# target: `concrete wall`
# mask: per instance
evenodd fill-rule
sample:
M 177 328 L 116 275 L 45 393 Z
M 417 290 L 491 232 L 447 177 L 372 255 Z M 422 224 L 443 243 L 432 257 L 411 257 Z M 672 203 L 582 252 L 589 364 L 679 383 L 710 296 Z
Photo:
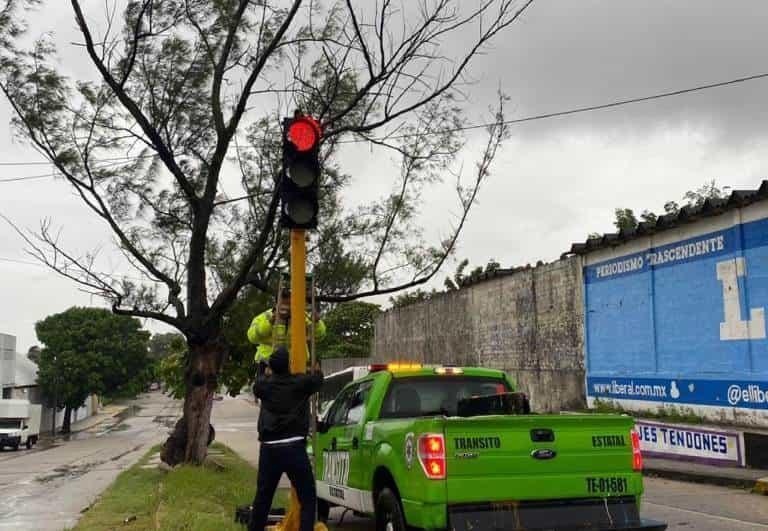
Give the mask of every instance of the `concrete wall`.
M 584 406 L 583 318 L 581 258 L 575 257 L 516 273 L 483 281 L 456 291 L 440 295 L 428 301 L 388 311 L 379 317 L 376 322 L 373 358 L 379 361 L 411 360 L 437 364 L 444 363 L 501 369 L 509 373 L 520 389 L 530 396 L 533 408 L 538 411 L 554 411 Z
M 768 343 L 765 312 L 768 307 L 768 202 L 761 202 L 606 249 L 593 252 L 585 257 L 586 324 L 589 403 L 596 400 L 617 401 L 626 409 L 645 410 L 674 408 L 716 420 L 768 427 Z

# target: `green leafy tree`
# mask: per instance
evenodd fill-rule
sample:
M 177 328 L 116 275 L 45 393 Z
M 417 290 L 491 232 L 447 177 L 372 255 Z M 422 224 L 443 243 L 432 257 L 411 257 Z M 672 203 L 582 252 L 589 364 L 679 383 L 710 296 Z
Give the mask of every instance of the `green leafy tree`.
M 421 302 L 430 300 L 433 297 L 440 292 L 434 288 L 430 290 L 426 290 L 419 288 L 418 289 L 404 292 L 389 298 L 389 302 L 392 308 L 400 308 Z
M 175 353 L 186 351 L 186 342 L 183 335 L 172 332 L 167 333 L 154 333 L 149 341 L 149 356 L 155 360 L 161 360 Z
M 633 230 L 637 227 L 638 221 L 632 209 L 624 208 L 617 208 L 615 211 L 615 217 L 614 226 L 621 231 L 628 231 Z
M 680 208 L 678 203 L 674 201 L 669 201 L 664 204 L 664 208 L 665 214 L 669 215 L 673 215 L 678 213 Z
M 279 223 L 281 118 L 298 110 L 317 117 L 323 128 L 322 208 L 341 203 L 349 178 L 341 172 L 337 156 L 341 143 L 360 142 L 392 153 L 399 166 L 390 181 L 391 191 L 367 204 L 324 212 L 310 248 L 327 230 L 339 232 L 344 254 L 356 257 L 365 273 L 353 292 L 337 286 L 321 296 L 327 304 L 419 286 L 434 277 L 452 251 L 499 148 L 510 133 L 504 119 L 505 97 L 501 97 L 486 132 L 488 140 L 470 176 L 460 174 L 466 99 L 461 97 L 470 64 L 513 24 L 532 2 L 435 0 L 413 3 L 330 1 L 326 3 L 237 0 L 127 0 L 121 13 L 109 3 L 69 1 L 81 37 L 73 49 L 92 65 L 95 79 L 77 80 L 66 77 L 73 70 L 59 60 L 53 36 L 28 37 L 29 8 L 46 5 L 44 0 L 6 0 L 0 10 L 0 90 L 11 104 L 14 130 L 49 160 L 90 212 L 113 232 L 119 250 L 144 282 L 103 273 L 96 254 L 69 252 L 48 221 L 34 236 L 19 230 L 40 261 L 87 290 L 109 299 L 114 313 L 158 320 L 175 327 L 187 339 L 185 411 L 162 453 L 167 462 L 202 462 L 207 450 L 212 400 L 229 352 L 223 329 L 226 314 L 247 285 L 267 292 L 270 272 L 285 266 L 287 245 Z M 458 207 L 442 242 L 426 242 L 416 216 L 426 188 L 455 175 Z M 223 173 L 236 177 L 222 187 Z
M 183 353 L 173 353 L 159 361 L 157 374 L 160 379 L 165 385 L 169 396 L 178 399 L 182 399 L 186 393 L 186 384 L 184 376 L 185 368 L 185 357 Z
M 324 318 L 327 329 L 326 337 L 318 346 L 318 353 L 321 358 L 365 357 L 370 356 L 374 332 L 375 319 L 382 313 L 380 305 L 356 301 L 336 305 Z
M 52 349 L 45 348 L 41 353 L 38 371 L 38 383 L 45 394 L 50 397 L 53 405 L 58 409 L 64 409 L 64 418 L 61 433 L 69 433 L 71 429 L 71 422 L 72 412 L 83 406 L 89 395 L 99 393 L 105 388 L 100 374 L 101 364 L 101 358 L 98 353 L 90 351 L 86 352 L 78 352 L 71 350 L 66 350 L 55 353 Z
M 697 207 L 703 205 L 707 199 L 720 199 L 724 197 L 724 191 L 717 186 L 715 180 L 704 182 L 702 186 L 695 190 L 686 192 L 684 199 L 689 206 L 695 206 Z
M 696 190 L 686 192 L 683 197 L 684 205 L 691 207 L 697 207 L 703 205 L 707 199 L 719 199 L 725 197 L 726 192 L 717 187 L 716 182 L 714 180 L 706 182 Z M 615 214 L 614 226 L 619 230 L 627 231 L 636 229 L 639 224 L 638 220 L 632 209 L 626 208 L 616 208 Z M 677 214 L 680 210 L 680 205 L 675 201 L 669 201 L 664 204 L 664 212 L 667 216 Z M 645 209 L 640 216 L 640 221 L 655 223 L 659 217 L 654 213 Z M 590 233 L 589 239 L 602 237 L 600 233 Z
M 641 214 L 640 219 L 642 222 L 655 223 L 657 219 L 657 215 L 654 213 L 647 210 L 644 210 Z
M 82 406 L 90 393 L 112 396 L 139 391 L 146 385 L 147 369 L 151 364 L 147 354 L 149 333 L 141 329 L 140 321 L 132 317 L 115 315 L 106 309 L 73 307 L 64 312 L 50 316 L 36 324 L 37 337 L 44 345 L 38 361 L 38 382 L 45 393 L 51 397 L 56 397 L 56 407 L 65 409 L 64 432 L 69 431 L 72 411 Z
M 40 354 L 41 350 L 39 346 L 35 345 L 31 346 L 28 350 L 27 357 L 32 361 L 37 364 L 39 362 Z
M 464 273 L 469 263 L 468 258 L 459 263 L 453 277 L 445 277 L 444 284 L 447 291 L 453 291 L 459 289 L 466 283 L 471 283 L 479 280 L 483 274 L 495 271 L 501 268 L 501 264 L 492 258 L 488 262 L 485 267 L 481 266 L 475 267 L 468 275 Z

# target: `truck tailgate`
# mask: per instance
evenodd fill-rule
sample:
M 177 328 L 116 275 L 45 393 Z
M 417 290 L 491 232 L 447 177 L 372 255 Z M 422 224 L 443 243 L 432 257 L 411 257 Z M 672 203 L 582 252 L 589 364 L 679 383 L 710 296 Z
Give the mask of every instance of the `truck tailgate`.
M 631 430 L 634 422 L 630 417 L 599 415 L 526 415 L 522 416 L 489 416 L 469 418 L 448 418 L 445 422 L 447 472 L 446 484 L 449 503 L 497 502 L 569 499 L 587 499 L 634 496 L 642 493 L 642 481 L 640 473 L 633 471 Z

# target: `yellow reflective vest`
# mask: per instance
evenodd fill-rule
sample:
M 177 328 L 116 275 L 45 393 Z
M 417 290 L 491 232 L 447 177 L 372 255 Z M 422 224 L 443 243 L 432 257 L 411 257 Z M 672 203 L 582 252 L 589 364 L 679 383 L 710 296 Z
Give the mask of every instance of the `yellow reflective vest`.
M 284 324 L 272 325 L 273 310 L 271 309 L 260 314 L 254 318 L 247 332 L 248 340 L 253 344 L 258 344 L 256 353 L 254 357 L 257 362 L 262 361 L 267 362 L 276 346 L 285 345 L 290 351 L 290 335 L 288 332 L 289 327 Z M 326 331 L 326 326 L 322 320 L 318 320 L 315 324 L 315 339 L 319 341 L 324 338 Z M 309 336 L 311 329 L 311 316 L 307 312 L 306 317 L 307 335 Z

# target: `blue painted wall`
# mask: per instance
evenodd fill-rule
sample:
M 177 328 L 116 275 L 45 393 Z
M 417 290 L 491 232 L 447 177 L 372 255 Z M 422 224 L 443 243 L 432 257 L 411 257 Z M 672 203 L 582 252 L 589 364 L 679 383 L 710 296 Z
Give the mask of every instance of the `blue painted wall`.
M 587 395 L 592 398 L 645 401 L 768 410 L 768 342 L 765 331 L 765 310 L 768 306 L 768 218 L 754 221 L 586 266 L 584 270 L 587 371 Z

